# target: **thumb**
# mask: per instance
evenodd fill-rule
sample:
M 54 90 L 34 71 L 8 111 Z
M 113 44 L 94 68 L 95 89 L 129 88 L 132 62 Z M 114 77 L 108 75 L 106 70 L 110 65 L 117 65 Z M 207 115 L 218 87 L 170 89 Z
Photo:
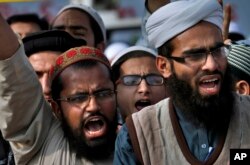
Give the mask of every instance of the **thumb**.
M 228 4 L 224 7 L 224 13 L 223 28 L 223 38 L 224 40 L 228 39 L 229 28 L 231 17 L 231 6 L 232 5 Z

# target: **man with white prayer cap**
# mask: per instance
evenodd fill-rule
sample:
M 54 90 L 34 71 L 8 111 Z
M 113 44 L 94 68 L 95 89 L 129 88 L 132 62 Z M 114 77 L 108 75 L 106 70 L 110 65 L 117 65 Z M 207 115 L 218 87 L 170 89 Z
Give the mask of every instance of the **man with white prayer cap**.
M 156 57 L 156 52 L 148 48 L 141 46 L 132 46 L 119 52 L 113 60 L 111 64 L 113 73 L 113 77 L 116 87 L 117 105 L 122 117 L 123 121 L 125 121 L 126 117 L 135 112 L 139 111 L 145 107 L 154 104 L 167 97 L 168 93 L 166 89 L 165 81 L 163 77 L 159 72 L 156 67 L 155 63 Z
M 229 164 L 231 148 L 250 148 L 250 113 L 249 109 L 250 105 L 250 96 L 241 96 L 231 92 L 231 86 L 232 82 L 227 64 L 227 55 L 230 50 L 230 45 L 225 45 L 222 34 L 223 12 L 221 4 L 216 0 L 181 0 L 170 3 L 156 10 L 149 18 L 146 25 L 146 29 L 148 34 L 149 43 L 158 50 L 158 54 L 156 61 L 157 68 L 166 80 L 170 97 L 131 115 L 121 129 L 116 140 L 116 146 L 114 160 L 114 164 L 168 164 L 172 165 L 195 164 L 208 164 L 225 165 Z
M 84 39 L 87 43 L 87 47 L 88 46 L 94 47 L 99 49 L 103 52 L 106 46 L 106 29 L 103 22 L 102 18 L 94 8 L 81 4 L 73 4 L 73 3 L 65 6 L 61 9 L 59 11 L 56 15 L 56 17 L 52 20 L 50 29 L 54 29 L 66 31 L 72 35 L 73 37 L 78 38 Z

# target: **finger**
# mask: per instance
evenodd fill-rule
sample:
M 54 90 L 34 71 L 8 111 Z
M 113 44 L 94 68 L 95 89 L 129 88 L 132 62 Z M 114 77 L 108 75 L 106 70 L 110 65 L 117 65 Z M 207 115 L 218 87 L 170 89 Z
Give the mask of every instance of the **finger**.
M 171 0 L 146 0 L 145 2 L 146 8 L 150 11 L 148 12 L 152 13 L 158 9 L 159 8 L 171 2 L 169 1 Z
M 231 5 L 229 4 L 227 4 L 224 9 L 224 13 L 223 28 L 223 38 L 224 40 L 228 39 L 229 28 L 231 17 Z
M 223 0 L 218 0 L 218 1 L 223 7 Z
M 224 44 L 228 45 L 233 42 L 230 40 L 232 39 L 226 39 L 225 41 L 224 39 Z

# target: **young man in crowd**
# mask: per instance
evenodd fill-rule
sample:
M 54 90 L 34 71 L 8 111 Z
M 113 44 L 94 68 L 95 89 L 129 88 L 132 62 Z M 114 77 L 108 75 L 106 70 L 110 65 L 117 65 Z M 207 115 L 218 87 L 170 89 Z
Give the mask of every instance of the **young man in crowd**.
M 232 74 L 233 82 L 233 90 L 240 94 L 246 95 L 250 95 L 250 49 L 249 40 L 243 40 L 242 40 L 232 44 L 232 48 L 228 56 L 228 61 L 230 69 Z
M 40 18 L 37 14 L 33 13 L 28 13 L 30 14 L 20 14 L 14 15 L 8 18 L 7 17 L 7 21 L 14 32 L 20 35 L 21 38 L 23 38 L 32 33 L 37 32 L 44 30 L 48 30 L 49 26 L 49 25 L 48 21 L 44 18 Z
M 52 105 L 55 109 L 57 119 L 53 114 L 50 106 L 43 96 L 42 89 L 37 77 L 24 52 L 23 45 L 19 43 L 17 37 L 5 21 L 0 15 L 0 36 L 5 42 L 0 44 L 0 93 L 2 97 L 0 97 L 0 127 L 4 138 L 10 141 L 15 157 L 16 164 L 82 164 L 112 164 L 112 149 L 113 149 L 116 130 L 116 101 L 114 93 L 114 84 L 112 79 L 109 61 L 99 49 L 87 47 L 78 47 L 65 52 L 57 59 L 55 67 L 51 70 L 52 90 L 54 101 Z
M 103 52 L 106 46 L 106 30 L 102 19 L 98 13 L 97 12 L 97 11 L 90 7 L 85 5 L 79 4 L 77 5 L 71 4 L 64 7 L 59 11 L 54 19 L 51 24 L 51 29 L 55 29 L 62 30 L 66 31 L 76 38 L 80 38 L 86 40 L 88 46 L 95 47 L 99 49 Z
M 140 46 L 133 46 L 120 51 L 112 62 L 112 69 L 114 77 L 114 81 L 116 82 L 117 102 L 120 111 L 122 116 L 123 121 L 125 121 L 126 117 L 130 115 L 135 112 L 139 111 L 143 108 L 150 105 L 154 104 L 167 97 L 168 95 L 166 88 L 165 81 L 163 77 L 159 72 L 156 67 L 156 52 L 148 48 Z
M 58 56 L 62 53 L 71 48 L 86 45 L 86 41 L 82 39 L 77 39 L 71 36 L 71 35 L 64 31 L 56 30 L 49 30 L 47 31 L 43 31 L 34 33 L 24 38 L 23 39 L 24 46 L 26 54 L 37 75 L 40 82 L 43 90 L 44 96 L 48 101 L 51 100 L 51 92 L 49 78 L 49 73 L 50 69 L 55 63 Z
M 229 46 L 224 44 L 222 32 L 223 13 L 222 6 L 215 0 L 195 0 L 193 1 L 179 1 L 168 4 L 154 12 L 149 18 L 146 26 L 149 42 L 154 47 L 158 49 L 159 55 L 156 60 L 157 67 L 160 72 L 166 78 L 170 97 L 152 106 L 147 107 L 127 118 L 126 124 L 121 129 L 116 141 L 116 147 L 114 160 L 114 164 L 135 164 L 139 163 L 144 164 L 216 164 L 225 165 L 229 164 L 230 148 L 250 148 L 250 132 L 249 128 L 250 118 L 250 97 L 236 95 L 231 92 L 231 83 L 230 74 L 227 64 L 227 51 Z

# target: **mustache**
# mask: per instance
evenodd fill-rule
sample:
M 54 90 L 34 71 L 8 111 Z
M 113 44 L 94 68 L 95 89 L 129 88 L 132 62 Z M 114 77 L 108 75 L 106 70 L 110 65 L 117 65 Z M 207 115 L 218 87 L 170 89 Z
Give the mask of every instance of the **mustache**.
M 222 77 L 224 77 L 224 75 L 221 71 L 217 70 L 216 70 L 212 72 L 208 71 L 203 71 L 199 73 L 198 72 L 197 78 L 200 78 L 204 76 L 213 75 L 218 74 Z
M 104 118 L 105 118 L 107 117 L 100 112 L 98 111 L 96 112 L 85 112 L 83 117 L 83 121 L 87 120 L 88 118 L 96 116 L 100 116 Z
M 195 82 L 197 86 L 199 84 L 199 80 L 203 77 L 205 76 L 216 75 L 220 75 L 222 82 L 224 80 L 225 74 L 224 74 L 220 71 L 218 70 L 216 70 L 212 72 L 208 71 L 203 71 L 199 73 L 198 74 L 196 77 L 196 82 Z

